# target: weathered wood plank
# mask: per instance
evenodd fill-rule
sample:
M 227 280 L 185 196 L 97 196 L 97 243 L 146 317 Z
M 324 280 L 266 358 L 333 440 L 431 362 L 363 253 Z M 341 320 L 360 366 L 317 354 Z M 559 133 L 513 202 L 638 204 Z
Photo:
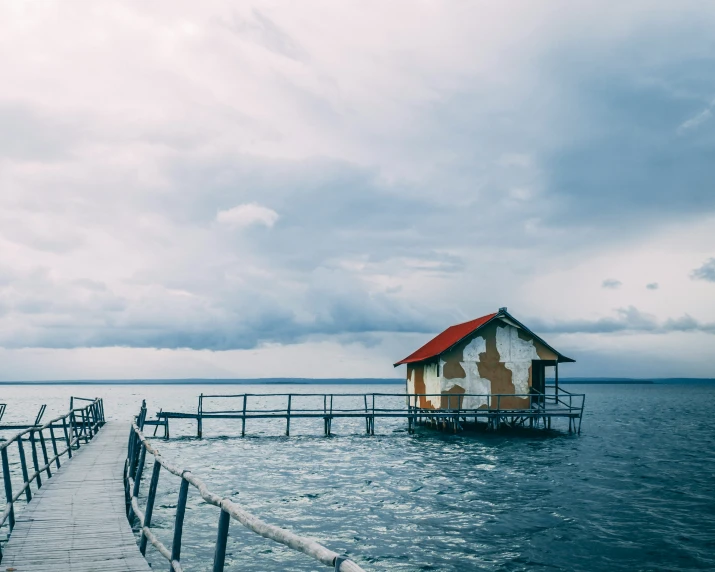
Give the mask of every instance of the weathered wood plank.
M 63 462 L 61 468 L 53 471 L 53 478 L 43 480 L 43 485 L 24 510 L 18 512 L 16 524 L 3 555 L 2 569 L 15 568 L 22 572 L 59 571 L 88 572 L 100 570 L 104 572 L 138 572 L 151 570 L 146 561 L 141 555 L 126 517 L 124 496 L 123 469 L 126 456 L 126 424 L 108 422 L 90 443 L 76 451 L 72 459 Z

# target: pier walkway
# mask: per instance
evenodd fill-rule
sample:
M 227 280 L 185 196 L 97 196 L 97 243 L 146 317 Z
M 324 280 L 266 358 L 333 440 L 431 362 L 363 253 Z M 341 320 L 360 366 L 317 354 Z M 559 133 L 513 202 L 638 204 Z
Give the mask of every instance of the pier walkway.
M 22 572 L 38 572 L 57 571 L 88 572 L 100 570 L 104 572 L 138 572 L 151 570 L 139 549 L 127 519 L 123 475 L 127 451 L 126 423 L 106 422 L 89 444 L 75 451 L 72 459 L 64 462 L 32 497 L 31 501 L 18 515 L 8 543 L 4 550 L 1 569 Z

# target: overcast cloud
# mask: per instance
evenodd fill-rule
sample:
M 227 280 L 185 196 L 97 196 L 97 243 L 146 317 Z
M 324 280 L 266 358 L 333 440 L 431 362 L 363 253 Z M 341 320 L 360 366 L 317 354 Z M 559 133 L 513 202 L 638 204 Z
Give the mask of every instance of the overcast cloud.
M 715 122 L 712 118 L 715 98 L 715 6 L 708 2 L 629 2 L 606 7 L 600 2 L 507 3 L 349 2 L 104 2 L 1 3 L 0 7 L 0 339 L 6 379 L 143 376 L 176 377 L 176 370 L 209 377 L 402 375 L 390 366 L 445 327 L 505 307 L 577 362 L 564 375 L 598 375 L 604 361 L 630 375 L 650 375 L 655 361 L 663 375 L 715 376 L 711 360 L 715 319 Z M 657 359 L 665 342 L 674 357 L 665 368 Z

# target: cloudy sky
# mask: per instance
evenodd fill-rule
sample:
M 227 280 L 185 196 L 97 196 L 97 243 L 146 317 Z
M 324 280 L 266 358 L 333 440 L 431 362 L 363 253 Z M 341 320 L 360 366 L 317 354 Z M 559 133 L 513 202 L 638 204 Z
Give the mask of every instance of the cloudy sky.
M 577 2 L 362 1 L 242 2 L 20 1 L 0 5 L 0 379 L 56 379 L 302 376 L 386 377 L 404 375 L 391 365 L 445 327 L 504 307 L 578 362 L 563 369 L 562 375 L 715 376 L 715 4 L 709 2 Z

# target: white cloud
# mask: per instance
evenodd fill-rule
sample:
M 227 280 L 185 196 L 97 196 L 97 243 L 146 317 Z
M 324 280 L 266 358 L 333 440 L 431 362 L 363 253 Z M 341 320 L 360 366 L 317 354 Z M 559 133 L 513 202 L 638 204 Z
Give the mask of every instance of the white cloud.
M 696 115 L 683 122 L 678 128 L 678 133 L 682 134 L 689 130 L 695 129 L 699 127 L 711 119 L 712 115 L 711 109 L 707 108 Z
M 216 221 L 229 226 L 242 227 L 246 227 L 257 224 L 263 225 L 269 228 L 273 227 L 279 216 L 277 212 L 271 209 L 255 203 L 247 203 L 225 210 L 219 211 L 216 216 Z

